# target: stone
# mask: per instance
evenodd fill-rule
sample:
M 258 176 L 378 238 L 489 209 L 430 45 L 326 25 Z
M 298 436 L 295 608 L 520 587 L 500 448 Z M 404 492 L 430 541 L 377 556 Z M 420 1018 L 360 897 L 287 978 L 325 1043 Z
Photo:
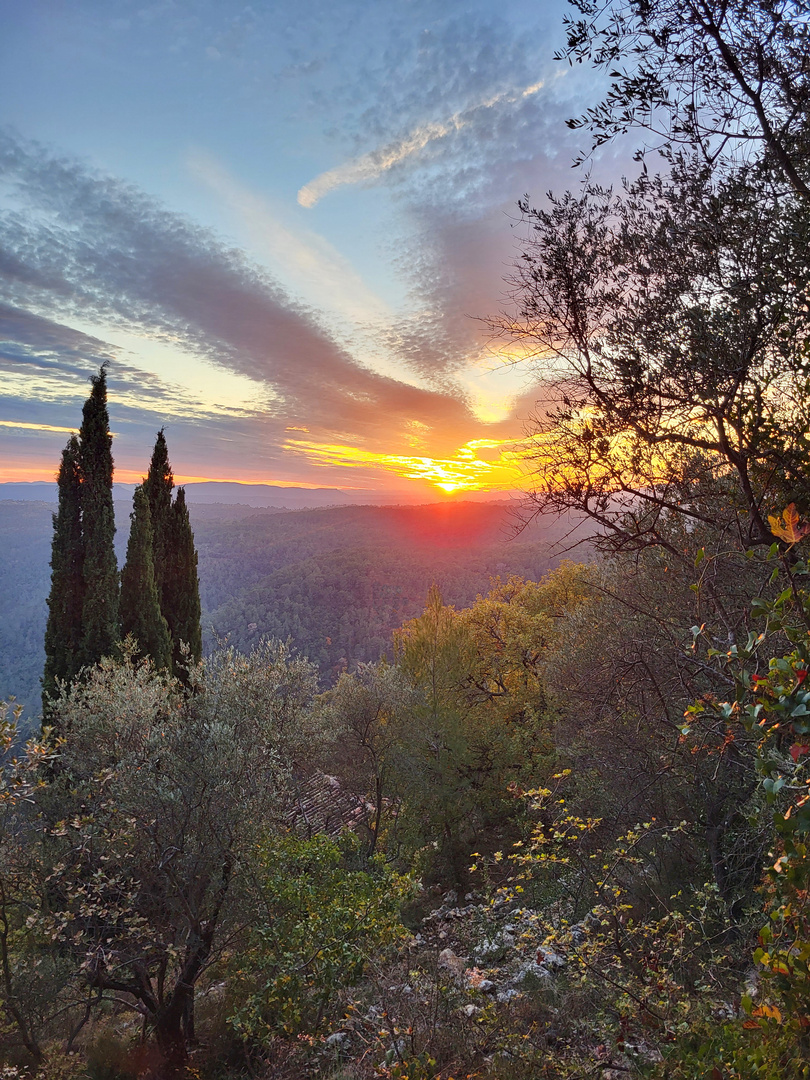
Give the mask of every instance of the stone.
M 463 975 L 467 967 L 467 959 L 459 956 L 449 947 L 440 952 L 438 959 L 439 966 L 448 969 L 458 976 Z

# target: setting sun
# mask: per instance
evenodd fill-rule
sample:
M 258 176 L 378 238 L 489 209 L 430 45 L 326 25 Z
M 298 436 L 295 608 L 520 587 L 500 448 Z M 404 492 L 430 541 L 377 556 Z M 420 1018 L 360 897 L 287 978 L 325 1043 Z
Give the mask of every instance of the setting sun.
M 337 444 L 323 444 L 300 440 L 287 440 L 286 449 L 305 456 L 310 465 L 321 467 L 341 467 L 355 469 L 382 469 L 404 479 L 425 481 L 437 489 L 449 494 L 465 491 L 472 492 L 511 490 L 520 487 L 524 474 L 521 464 L 524 454 L 513 442 L 496 440 L 471 440 L 460 447 L 453 458 L 439 459 L 423 456 L 408 456 L 377 453 L 356 447 Z M 482 450 L 494 452 L 488 460 L 479 455 Z

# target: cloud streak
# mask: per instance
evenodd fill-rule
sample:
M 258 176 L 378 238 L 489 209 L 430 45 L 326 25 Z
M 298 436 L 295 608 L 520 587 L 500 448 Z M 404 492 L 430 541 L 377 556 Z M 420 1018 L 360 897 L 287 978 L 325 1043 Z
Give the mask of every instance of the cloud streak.
M 341 186 L 373 182 L 390 170 L 418 154 L 433 142 L 447 138 L 480 121 L 483 114 L 500 106 L 513 104 L 536 94 L 546 85 L 542 79 L 518 92 L 502 92 L 456 113 L 444 122 L 429 123 L 413 130 L 404 136 L 362 156 L 322 173 L 299 190 L 297 200 L 302 207 L 311 208 L 326 195 Z
M 483 431 L 461 391 L 420 387 L 372 369 L 359 362 L 325 330 L 316 313 L 290 298 L 269 273 L 204 229 L 154 203 L 138 190 L 6 134 L 0 140 L 0 173 L 24 209 L 0 215 L 0 247 L 7 255 L 0 269 L 0 322 L 9 345 L 0 349 L 0 361 L 16 374 L 18 393 L 35 370 L 44 378 L 69 378 L 61 390 L 67 412 L 85 394 L 87 372 L 112 355 L 111 387 L 121 378 L 116 429 L 121 431 L 118 453 L 122 467 L 138 467 L 127 455 L 147 428 L 169 411 L 188 444 L 232 475 L 250 455 L 266 480 L 287 469 L 301 476 L 291 459 L 286 432 L 290 426 L 306 426 L 319 444 L 356 446 L 374 455 L 412 453 L 414 421 L 430 456 L 451 458 L 459 446 Z M 194 358 L 197 390 L 141 371 L 127 362 L 113 343 L 117 334 L 133 336 L 168 353 Z M 212 389 L 206 402 L 206 372 L 240 376 L 246 391 L 242 406 L 222 410 Z M 206 424 L 203 433 L 192 433 L 194 408 Z M 182 471 L 200 473 L 189 460 Z

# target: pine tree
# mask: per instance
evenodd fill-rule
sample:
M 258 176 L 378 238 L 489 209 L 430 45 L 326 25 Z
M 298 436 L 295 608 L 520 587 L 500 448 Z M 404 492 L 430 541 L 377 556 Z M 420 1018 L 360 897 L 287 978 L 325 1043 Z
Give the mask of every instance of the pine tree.
M 49 613 L 45 636 L 46 662 L 42 681 L 43 714 L 48 717 L 51 701 L 58 692 L 57 681 L 71 682 L 77 673 L 82 632 L 83 578 L 83 545 L 81 515 L 81 473 L 79 440 L 73 435 L 64 450 L 58 476 L 58 511 L 53 517 L 52 567 L 51 589 L 48 601 Z
M 84 590 L 81 623 L 81 644 L 78 655 L 78 668 L 97 663 L 103 656 L 111 654 L 118 639 L 118 574 L 114 546 L 115 527 L 112 494 L 113 464 L 107 407 L 106 370 L 103 365 L 98 375 L 93 377 L 91 394 L 84 406 L 79 438 L 81 470 L 81 503 L 84 550 L 83 570 Z
M 185 498 L 185 490 L 180 487 L 171 509 L 169 539 L 164 587 L 164 609 L 169 623 L 172 641 L 172 661 L 174 673 L 181 677 L 189 661 L 199 662 L 202 652 L 201 625 L 201 609 L 197 565 L 198 559 Z M 181 650 L 182 644 L 188 647 L 188 656 L 184 657 Z
M 151 656 L 157 670 L 167 670 L 171 667 L 172 651 L 168 625 L 161 612 L 154 570 L 153 547 L 153 532 L 148 498 L 142 485 L 135 490 L 125 565 L 121 577 L 120 616 L 122 637 L 132 633 L 141 654 Z

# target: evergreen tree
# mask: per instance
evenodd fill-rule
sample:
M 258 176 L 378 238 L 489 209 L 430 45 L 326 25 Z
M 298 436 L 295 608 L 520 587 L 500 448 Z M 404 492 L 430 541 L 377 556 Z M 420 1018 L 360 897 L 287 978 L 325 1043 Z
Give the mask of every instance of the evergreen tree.
M 148 473 L 143 485 L 148 500 L 153 533 L 153 546 L 155 579 L 162 610 L 171 627 L 164 591 L 167 577 L 166 571 L 170 541 L 169 536 L 171 529 L 173 476 L 168 457 L 167 444 L 162 428 L 157 435 Z
M 197 565 L 198 559 L 185 498 L 185 490 L 181 487 L 171 508 L 169 538 L 164 586 L 164 612 L 169 623 L 172 641 L 172 661 L 174 673 L 180 676 L 188 661 L 199 662 L 202 652 L 201 625 L 201 609 Z M 181 645 L 187 646 L 189 650 L 187 659 L 182 656 Z
M 48 716 L 51 700 L 58 693 L 57 680 L 70 683 L 77 673 L 81 639 L 83 592 L 83 545 L 81 515 L 81 473 L 79 440 L 73 435 L 64 450 L 58 476 L 58 511 L 53 517 L 54 530 L 51 563 L 51 590 L 48 600 L 49 613 L 45 636 L 46 661 L 42 682 L 43 715 Z
M 142 485 L 135 490 L 125 566 L 121 576 L 120 616 L 122 637 L 132 633 L 141 653 L 152 658 L 157 670 L 170 669 L 172 653 L 168 625 L 161 611 L 154 571 L 153 550 L 153 532 L 148 498 Z
M 106 370 L 103 365 L 97 376 L 92 377 L 92 391 L 83 408 L 83 418 L 79 436 L 81 471 L 81 505 L 84 548 L 83 572 L 84 588 L 81 624 L 81 645 L 79 650 L 77 668 L 97 663 L 103 656 L 111 654 L 118 639 L 118 573 L 113 543 L 115 530 L 112 490 L 113 463 L 107 406 Z
M 170 630 L 173 672 L 180 676 L 188 660 L 197 661 L 201 658 L 201 612 L 197 571 L 197 557 L 183 488 L 178 489 L 176 500 L 172 502 L 174 483 L 164 432 L 161 428 L 157 435 L 148 474 L 143 486 L 149 503 L 153 532 L 154 572 L 161 610 Z M 184 660 L 181 654 L 181 643 L 189 647 L 189 657 Z

